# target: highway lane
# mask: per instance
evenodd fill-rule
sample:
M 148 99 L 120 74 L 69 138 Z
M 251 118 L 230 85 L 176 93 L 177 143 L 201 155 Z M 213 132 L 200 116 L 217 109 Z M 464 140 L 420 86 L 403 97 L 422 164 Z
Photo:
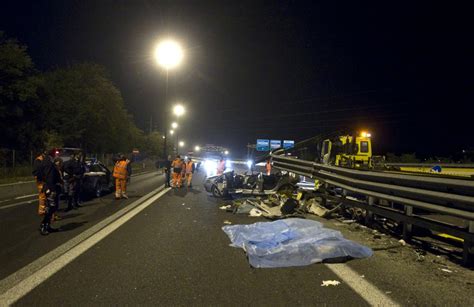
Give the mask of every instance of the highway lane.
M 63 231 L 45 236 L 40 236 L 38 230 L 41 219 L 37 214 L 37 201 L 20 203 L 16 206 L 0 210 L 0 231 L 2 235 L 0 239 L 0 264 L 0 280 L 77 235 L 138 198 L 148 193 L 164 183 L 164 177 L 156 172 L 152 172 L 132 177 L 128 190 L 129 200 L 115 201 L 112 193 L 99 198 L 92 199 L 84 203 L 82 208 L 65 213 L 63 211 L 66 206 L 65 201 L 61 200 L 59 214 L 64 219 L 54 223 L 54 227 L 61 227 Z
M 198 187 L 192 190 L 170 191 L 101 241 L 96 244 L 20 300 L 17 305 L 39 304 L 46 296 L 48 304 L 73 305 L 79 303 L 86 305 L 159 305 L 295 305 L 368 305 L 365 301 L 345 283 L 335 287 L 321 287 L 321 281 L 339 279 L 335 273 L 323 265 L 295 268 L 273 269 L 254 269 L 250 267 L 244 253 L 239 249 L 229 247 L 229 240 L 221 229 L 224 220 L 229 219 L 229 213 L 217 209 L 217 203 Z M 232 216 L 233 223 L 249 223 L 257 221 L 245 216 Z

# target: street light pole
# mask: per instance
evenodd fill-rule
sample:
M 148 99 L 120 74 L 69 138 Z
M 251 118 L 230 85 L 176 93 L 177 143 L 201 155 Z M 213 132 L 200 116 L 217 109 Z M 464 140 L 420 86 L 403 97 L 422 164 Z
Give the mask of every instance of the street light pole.
M 169 69 L 166 69 L 166 80 L 165 99 L 165 111 L 163 112 L 164 116 L 164 142 L 163 155 L 164 159 L 167 159 L 167 128 L 168 130 L 166 118 L 167 118 L 167 113 L 168 93 L 168 85 Z

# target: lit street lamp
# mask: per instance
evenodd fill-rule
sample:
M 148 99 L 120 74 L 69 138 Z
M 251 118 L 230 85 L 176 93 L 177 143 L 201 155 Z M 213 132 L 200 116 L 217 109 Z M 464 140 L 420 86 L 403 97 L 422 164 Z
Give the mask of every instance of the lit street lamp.
M 180 64 L 183 58 L 183 51 L 180 45 L 176 41 L 170 40 L 166 40 L 159 43 L 156 48 L 154 54 L 157 62 L 160 66 L 167 70 L 167 71 L 176 67 Z
M 176 105 L 175 105 L 173 109 L 173 113 L 178 117 L 184 114 L 185 113 L 185 109 L 182 105 L 178 104 Z
M 200 146 L 195 146 L 195 151 L 198 152 L 200 151 Z
M 182 141 L 179 142 L 179 147 L 184 147 L 185 143 Z
M 179 126 L 178 125 L 176 122 L 173 122 L 171 125 L 172 128 L 175 129 Z
M 177 67 L 182 62 L 184 55 L 183 51 L 179 43 L 171 39 L 167 39 L 160 42 L 156 47 L 154 51 L 154 56 L 156 61 L 160 66 L 166 70 L 166 90 L 165 103 L 168 103 L 168 82 L 169 70 Z M 165 113 L 164 124 L 164 143 L 163 154 L 165 158 L 167 155 L 167 140 L 166 136 L 167 132 L 166 115 Z
M 174 131 L 175 130 L 170 130 L 170 135 L 173 135 Z
M 226 150 L 224 153 L 226 155 L 230 154 L 228 153 L 230 152 Z

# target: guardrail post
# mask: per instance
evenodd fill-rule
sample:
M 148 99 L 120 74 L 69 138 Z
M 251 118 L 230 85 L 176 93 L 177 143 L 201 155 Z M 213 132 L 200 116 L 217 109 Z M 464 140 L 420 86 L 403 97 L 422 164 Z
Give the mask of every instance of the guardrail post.
M 407 222 L 404 222 L 403 225 L 403 239 L 407 242 L 411 240 L 412 226 L 413 225 Z M 405 205 L 405 215 L 410 216 L 414 215 L 413 214 L 413 208 L 414 207 Z
M 463 259 L 463 263 L 465 266 L 469 266 L 474 263 L 474 242 L 468 239 L 464 239 Z M 469 230 L 468 228 L 469 233 L 474 234 L 474 221 L 469 221 Z
M 365 224 L 367 225 L 371 225 L 373 221 L 373 213 L 369 208 L 366 213 L 365 220 Z M 375 202 L 375 198 L 370 196 L 367 198 L 367 202 L 369 206 L 373 206 Z

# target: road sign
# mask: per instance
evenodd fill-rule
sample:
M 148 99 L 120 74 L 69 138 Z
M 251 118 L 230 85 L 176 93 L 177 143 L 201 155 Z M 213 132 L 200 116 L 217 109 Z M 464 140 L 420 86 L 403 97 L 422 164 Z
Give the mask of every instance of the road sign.
M 294 146 L 294 140 L 284 140 L 283 143 L 283 148 L 286 149 L 293 148 Z
M 267 139 L 257 139 L 257 143 L 256 148 L 257 151 L 269 151 L 270 149 L 270 141 Z
M 273 151 L 273 149 L 277 149 L 281 147 L 281 140 L 271 140 L 270 143 L 270 147 Z

